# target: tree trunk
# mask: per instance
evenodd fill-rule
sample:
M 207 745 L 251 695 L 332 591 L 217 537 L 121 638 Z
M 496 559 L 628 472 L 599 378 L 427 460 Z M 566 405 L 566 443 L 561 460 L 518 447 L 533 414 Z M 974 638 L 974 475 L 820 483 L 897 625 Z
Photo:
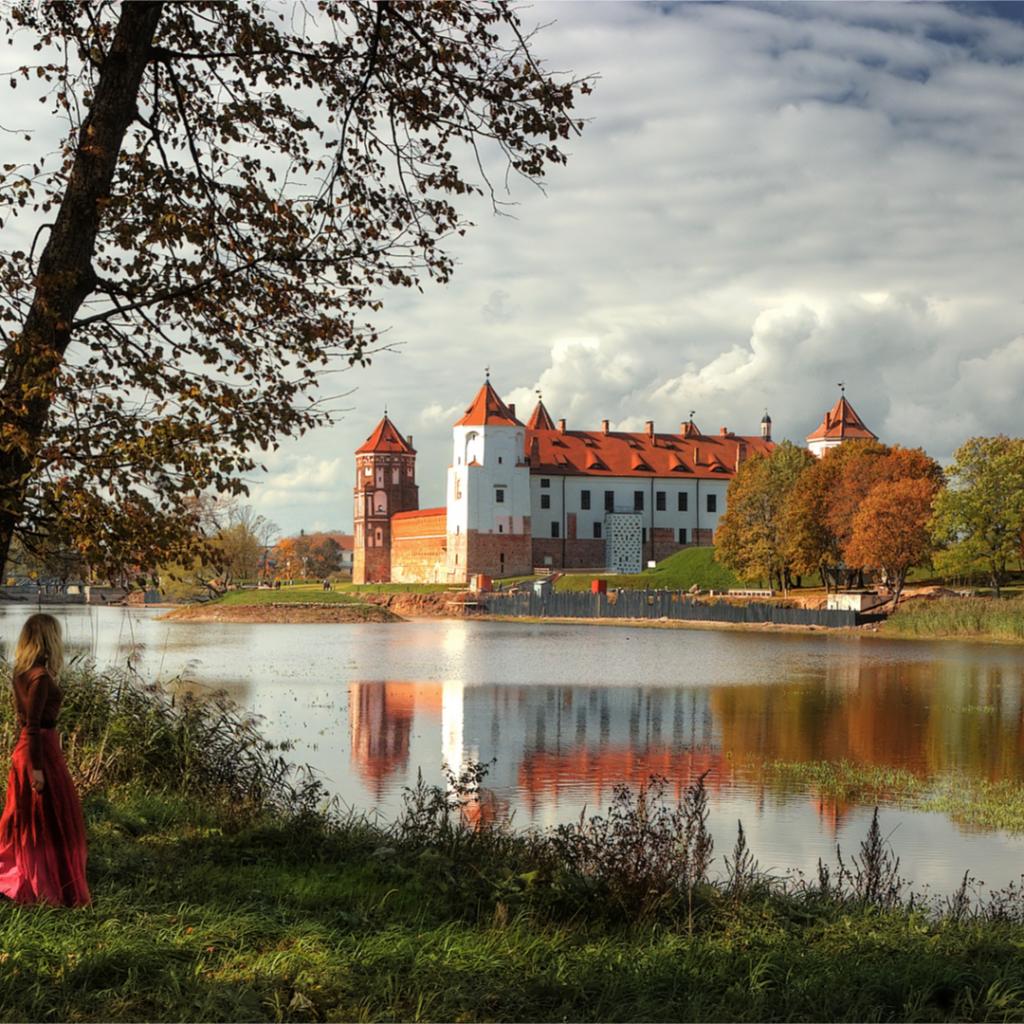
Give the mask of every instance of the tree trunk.
M 4 433 L 0 464 L 0 575 L 2 579 L 14 532 L 23 517 L 28 484 L 36 463 L 75 316 L 96 284 L 92 261 L 100 222 L 126 132 L 136 113 L 136 99 L 163 6 L 162 2 L 124 2 L 112 44 L 100 70 L 92 105 L 82 126 L 64 197 L 38 263 L 33 299 L 20 333 L 14 335 L 3 351 L 4 380 L 0 403 Z

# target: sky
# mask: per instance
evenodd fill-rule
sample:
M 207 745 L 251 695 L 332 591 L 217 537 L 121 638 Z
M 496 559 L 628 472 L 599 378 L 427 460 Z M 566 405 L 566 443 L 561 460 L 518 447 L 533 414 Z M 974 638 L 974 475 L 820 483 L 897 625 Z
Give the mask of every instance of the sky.
M 274 453 L 251 501 L 285 530 L 351 527 L 352 454 L 387 408 L 399 429 L 414 436 L 422 507 L 442 503 L 453 424 L 489 372 L 497 390 L 527 415 L 539 389 L 550 412 L 573 428 L 594 429 L 607 417 L 614 428 L 676 430 L 692 409 L 701 429 L 755 433 L 767 408 L 777 437 L 802 441 L 837 397 L 839 380 L 860 416 L 886 442 L 923 447 L 942 460 L 974 433 L 1020 433 L 1024 390 L 1024 26 L 1019 5 L 830 4 L 579 4 L 534 6 L 524 18 L 548 23 L 534 45 L 548 67 L 600 76 L 579 109 L 589 124 L 570 144 L 569 164 L 551 171 L 544 195 L 525 183 L 513 186 L 514 219 L 493 216 L 485 206 L 471 210 L 476 226 L 454 250 L 460 264 L 450 285 L 390 297 L 382 320 L 397 348 L 347 376 L 352 392 L 342 421 Z
M 378 321 L 394 348 L 341 378 L 351 390 L 338 423 L 284 445 L 264 460 L 269 472 L 251 480 L 251 504 L 283 530 L 351 529 L 354 453 L 387 408 L 398 429 L 414 436 L 421 507 L 442 503 L 453 425 L 490 371 L 492 383 L 526 418 L 540 389 L 549 412 L 573 428 L 641 429 L 652 418 L 657 430 L 676 430 L 691 411 L 702 430 L 756 434 L 765 408 L 773 419 L 775 439 L 803 440 L 838 396 L 838 381 L 867 425 L 885 442 L 923 447 L 942 460 L 972 434 L 1020 433 L 1024 390 L 1024 11 L 1021 4 L 663 4 L 541 3 L 522 10 L 526 23 L 545 23 L 533 47 L 548 69 L 600 76 L 577 110 L 588 122 L 582 136 L 568 142 L 569 164 L 551 169 L 543 193 L 524 182 L 512 183 L 513 217 L 496 217 L 482 200 L 467 209 L 477 226 L 450 248 L 459 262 L 451 284 L 389 294 Z

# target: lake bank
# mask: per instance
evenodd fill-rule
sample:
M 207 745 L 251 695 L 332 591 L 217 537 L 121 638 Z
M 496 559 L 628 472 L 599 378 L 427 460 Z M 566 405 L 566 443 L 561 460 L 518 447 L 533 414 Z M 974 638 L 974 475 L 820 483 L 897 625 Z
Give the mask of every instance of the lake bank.
M 187 622 L 293 624 L 326 623 L 390 623 L 402 621 L 400 617 L 380 605 L 343 602 L 326 604 L 298 603 L 224 604 L 212 603 L 188 605 L 172 609 L 161 616 L 164 621 Z
M 70 766 L 85 798 L 93 906 L 74 912 L 0 902 L 0 997 L 4 1019 L 121 1020 L 798 1020 L 1017 1019 L 1024 1014 L 1024 898 L 1018 888 L 995 893 L 972 886 L 912 902 L 893 860 L 906 836 L 886 844 L 887 826 L 843 843 L 844 867 L 827 854 L 828 874 L 781 877 L 770 858 L 763 874 L 753 860 L 766 851 L 752 826 L 751 849 L 734 848 L 735 820 L 704 834 L 699 787 L 641 801 L 636 789 L 575 827 L 513 831 L 457 787 L 466 812 L 449 814 L 453 789 L 420 784 L 393 822 L 325 811 L 319 790 L 293 786 L 281 771 L 277 753 L 254 742 L 253 725 L 221 700 L 177 701 L 129 676 L 97 674 L 75 668 L 67 673 L 63 727 Z M 0 711 L 0 736 L 11 742 L 11 711 Z M 677 840 L 695 822 L 684 859 Z

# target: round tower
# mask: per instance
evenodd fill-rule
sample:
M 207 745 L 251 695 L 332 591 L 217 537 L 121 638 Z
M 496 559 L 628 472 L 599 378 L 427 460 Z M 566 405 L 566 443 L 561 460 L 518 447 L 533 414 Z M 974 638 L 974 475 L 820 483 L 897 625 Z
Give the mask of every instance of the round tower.
M 418 509 L 418 488 L 415 482 L 415 450 L 412 446 L 412 437 L 405 439 L 385 414 L 365 443 L 356 450 L 356 481 L 354 489 L 354 518 L 353 582 L 357 584 L 389 582 L 391 578 L 391 517 L 396 513 Z
M 771 442 L 771 431 L 772 421 L 766 409 L 761 421 L 761 438 L 766 442 Z

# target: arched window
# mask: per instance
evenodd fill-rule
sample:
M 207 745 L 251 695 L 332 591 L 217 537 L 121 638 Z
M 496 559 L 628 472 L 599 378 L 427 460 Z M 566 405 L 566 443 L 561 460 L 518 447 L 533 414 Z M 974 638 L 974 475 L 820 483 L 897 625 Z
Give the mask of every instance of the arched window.
M 373 503 L 375 512 L 378 514 L 387 514 L 387 493 L 383 490 L 377 490 L 374 494 Z
M 471 431 L 466 435 L 465 442 L 465 462 L 467 465 L 471 463 L 475 460 L 482 463 L 482 440 L 480 434 L 475 431 Z

